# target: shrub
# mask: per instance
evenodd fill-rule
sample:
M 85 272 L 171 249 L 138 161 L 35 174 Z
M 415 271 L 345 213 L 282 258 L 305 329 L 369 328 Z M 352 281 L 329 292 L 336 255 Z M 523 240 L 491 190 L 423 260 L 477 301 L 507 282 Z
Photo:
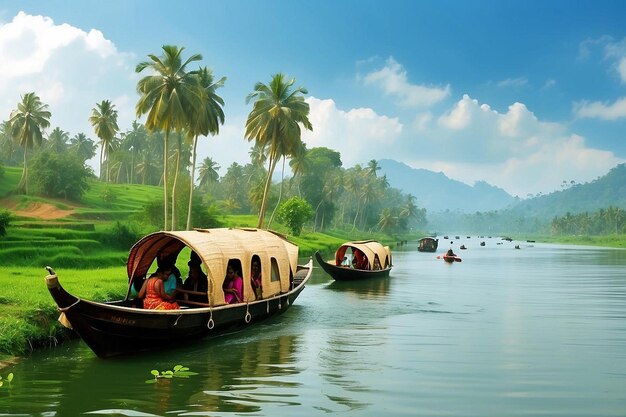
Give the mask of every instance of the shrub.
M 30 179 L 40 194 L 50 197 L 58 197 L 77 201 L 80 200 L 89 187 L 87 180 L 92 174 L 92 170 L 86 166 L 80 158 L 72 153 L 55 153 L 48 150 L 44 150 L 33 157 L 30 170 Z
M 116 221 L 112 228 L 106 231 L 104 237 L 105 240 L 110 246 L 122 249 L 128 249 L 139 240 L 140 235 L 139 228 L 135 223 L 124 223 Z
M 288 227 L 294 236 L 299 236 L 305 222 L 311 219 L 313 215 L 313 210 L 310 204 L 305 200 L 298 197 L 294 197 L 282 203 L 278 210 L 278 219 Z
M 2 236 L 6 235 L 7 229 L 9 226 L 12 219 L 11 213 L 9 211 L 3 210 L 1 211 L 0 212 L 0 236 Z

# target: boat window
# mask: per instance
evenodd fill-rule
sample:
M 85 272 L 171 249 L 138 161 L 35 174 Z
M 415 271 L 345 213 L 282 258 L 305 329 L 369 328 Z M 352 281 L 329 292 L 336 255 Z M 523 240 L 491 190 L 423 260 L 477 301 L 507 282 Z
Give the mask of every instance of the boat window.
M 280 274 L 278 266 L 276 259 L 272 257 L 271 260 L 271 282 L 280 281 Z

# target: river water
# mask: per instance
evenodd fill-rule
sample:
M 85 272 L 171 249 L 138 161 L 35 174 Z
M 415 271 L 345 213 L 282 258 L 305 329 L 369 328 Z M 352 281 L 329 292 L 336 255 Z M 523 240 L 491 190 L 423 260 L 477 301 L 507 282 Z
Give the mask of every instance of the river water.
M 437 254 L 417 252 L 415 242 L 394 250 L 394 266 L 390 278 L 352 283 L 333 282 L 319 267 L 296 303 L 285 314 L 242 331 L 182 348 L 113 360 L 100 360 L 80 340 L 37 352 L 1 373 L 14 372 L 14 380 L 0 389 L 0 415 L 57 416 L 100 415 L 153 416 L 324 416 L 337 414 L 347 416 L 626 416 L 626 250 L 514 242 L 474 238 L 454 242 L 455 250 L 464 260 L 450 265 L 436 258 Z M 181 363 L 197 375 L 154 382 L 150 370 L 169 370 Z M 449 248 L 449 241 L 440 240 L 440 255 Z M 457 248 L 462 242 L 468 249 L 462 252 Z

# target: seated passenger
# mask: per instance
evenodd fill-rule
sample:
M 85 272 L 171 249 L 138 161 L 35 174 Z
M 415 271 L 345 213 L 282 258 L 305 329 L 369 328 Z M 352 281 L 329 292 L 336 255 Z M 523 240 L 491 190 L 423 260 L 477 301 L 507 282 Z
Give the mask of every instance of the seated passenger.
M 171 297 L 175 299 L 177 288 L 182 287 L 182 282 L 180 270 L 175 266 L 176 258 L 170 255 L 168 256 L 164 256 L 159 255 L 157 262 L 158 268 L 168 268 L 171 272 L 164 282 L 165 290 L 166 294 Z
M 251 284 L 257 300 L 262 299 L 262 281 L 260 261 L 259 257 L 255 255 L 252 259 L 251 268 Z
M 227 274 L 223 286 L 223 290 L 225 294 L 225 300 L 227 304 L 239 303 L 243 302 L 243 280 L 238 270 L 236 270 L 233 263 L 229 262 L 227 269 Z
M 188 264 L 189 268 L 189 274 L 183 285 L 183 289 L 189 291 L 201 292 L 205 294 L 201 295 L 195 294 L 189 294 L 188 297 L 189 301 L 204 303 L 208 303 L 208 286 L 207 275 L 202 271 L 201 266 L 202 261 L 196 253 L 192 251 Z
M 375 270 L 380 270 L 382 269 L 381 266 L 378 256 L 376 255 L 374 259 L 374 263 L 373 268 Z
M 356 269 L 366 270 L 369 269 L 369 263 L 367 258 L 363 252 L 357 249 L 355 249 L 353 253 L 354 258 L 353 261 L 353 267 Z
M 179 309 L 180 307 L 174 300 L 174 298 L 167 295 L 164 288 L 164 282 L 171 274 L 171 269 L 165 268 L 159 268 L 156 273 L 152 274 L 144 283 L 138 295 L 139 298 L 143 298 L 143 305 L 145 309 L 164 310 L 168 310 Z

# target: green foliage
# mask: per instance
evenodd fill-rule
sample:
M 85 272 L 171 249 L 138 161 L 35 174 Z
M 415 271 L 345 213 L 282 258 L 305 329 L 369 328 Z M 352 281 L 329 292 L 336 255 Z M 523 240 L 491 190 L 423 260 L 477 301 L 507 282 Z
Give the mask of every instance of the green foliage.
M 76 201 L 79 201 L 89 187 L 87 180 L 92 176 L 92 172 L 90 168 L 86 167 L 81 159 L 72 153 L 55 153 L 48 150 L 44 150 L 33 157 L 31 164 L 31 175 L 30 179 L 40 194 L 50 197 L 58 197 Z
M 121 249 L 127 249 L 137 242 L 141 236 L 139 227 L 137 224 L 130 222 L 124 222 L 116 221 L 111 228 L 106 231 L 104 237 L 105 243 L 109 246 Z
M 5 236 L 7 232 L 7 228 L 8 228 L 12 219 L 11 213 L 9 211 L 5 210 L 0 210 L 0 237 Z
M 313 210 L 310 204 L 306 201 L 298 197 L 293 197 L 281 204 L 278 210 L 278 219 L 286 225 L 294 236 L 299 236 L 305 222 L 311 219 L 313 215 Z
M 12 381 L 14 377 L 14 375 L 13 373 L 9 373 L 7 376 L 6 381 L 9 385 L 10 387 L 10 384 Z M 0 387 L 3 387 L 4 383 L 3 379 L 2 381 L 2 376 L 0 376 Z
M 154 379 L 148 380 L 147 379 L 146 383 L 154 383 L 161 379 L 183 378 L 189 378 L 189 376 L 197 375 L 198 373 L 190 371 L 188 367 L 184 367 L 183 365 L 176 365 L 172 370 L 160 371 L 152 369 L 150 373 L 154 376 Z
M 103 189 L 101 196 L 102 200 L 106 205 L 110 205 L 116 201 L 117 200 L 117 196 L 115 192 L 109 187 L 108 186 Z
M 4 177 L 5 173 L 4 169 L 2 165 L 0 165 L 0 179 L 2 179 Z

